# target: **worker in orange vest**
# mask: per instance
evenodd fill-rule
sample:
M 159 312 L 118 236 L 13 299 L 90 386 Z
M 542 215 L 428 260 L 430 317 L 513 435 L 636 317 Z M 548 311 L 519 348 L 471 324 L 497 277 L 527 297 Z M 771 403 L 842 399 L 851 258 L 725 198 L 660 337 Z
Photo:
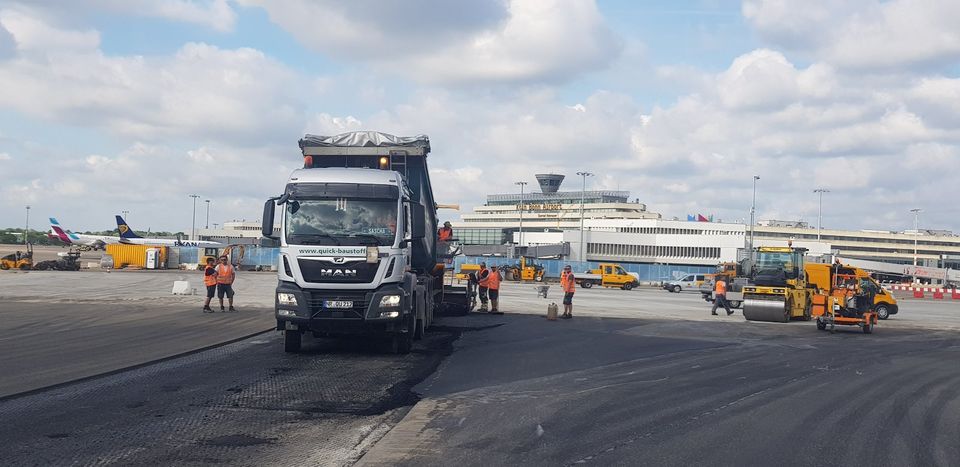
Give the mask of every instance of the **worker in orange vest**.
M 488 289 L 490 270 L 487 269 L 485 262 L 480 262 L 480 268 L 477 274 L 478 293 L 481 304 L 479 311 L 483 312 L 487 312 L 488 293 Z
M 499 272 L 497 266 L 492 266 L 488 278 L 488 293 L 491 305 L 490 313 L 500 315 L 504 314 L 498 310 L 499 298 L 499 292 L 500 282 L 502 281 L 502 277 Z
M 713 315 L 717 315 L 717 308 L 721 305 L 726 311 L 728 316 L 733 314 L 733 312 L 730 308 L 726 297 L 727 285 L 725 279 L 721 276 L 717 276 L 714 289 L 714 302 L 711 313 Z
M 220 263 L 216 268 L 217 294 L 220 304 L 220 308 L 221 312 L 225 311 L 223 299 L 226 294 L 229 302 L 229 311 L 234 312 L 238 311 L 233 306 L 234 291 L 232 285 L 235 279 L 235 269 L 228 261 L 227 255 L 219 257 Z
M 438 231 L 438 237 L 439 241 L 446 242 L 452 241 L 453 237 L 453 230 L 450 222 L 446 221 L 443 225 Z
M 565 266 L 561 274 L 561 287 L 564 292 L 563 304 L 564 306 L 564 311 L 560 318 L 567 319 L 572 318 L 572 313 L 573 307 L 572 302 L 575 291 L 576 281 L 570 265 L 565 265 Z
M 203 281 L 206 288 L 206 298 L 203 309 L 204 313 L 213 312 L 209 305 L 216 292 L 217 286 L 217 274 L 214 266 L 215 262 L 213 258 L 207 257 L 206 264 L 204 271 L 204 276 Z

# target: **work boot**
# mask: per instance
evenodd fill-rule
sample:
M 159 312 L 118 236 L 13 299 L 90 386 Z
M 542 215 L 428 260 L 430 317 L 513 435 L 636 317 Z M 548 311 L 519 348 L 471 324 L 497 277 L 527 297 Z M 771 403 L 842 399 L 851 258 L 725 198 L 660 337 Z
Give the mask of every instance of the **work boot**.
M 210 313 L 214 312 L 214 310 L 208 306 L 205 305 L 203 308 L 203 312 L 206 313 Z
M 224 306 L 220 306 L 220 310 L 221 312 L 225 312 L 225 310 Z
M 716 316 L 718 316 L 718 312 L 717 314 L 715 311 L 711 313 L 711 315 Z
M 727 316 L 733 315 L 734 313 L 733 311 L 729 311 L 728 313 L 727 311 Z
M 230 306 L 229 309 L 230 312 L 237 312 L 237 310 L 232 306 Z

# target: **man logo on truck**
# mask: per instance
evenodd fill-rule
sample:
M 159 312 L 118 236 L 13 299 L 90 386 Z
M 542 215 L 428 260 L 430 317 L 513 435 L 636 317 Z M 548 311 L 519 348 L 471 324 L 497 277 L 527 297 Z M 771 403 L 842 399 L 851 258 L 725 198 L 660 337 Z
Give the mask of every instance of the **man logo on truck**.
M 321 269 L 320 275 L 324 277 L 339 278 L 352 277 L 356 277 L 358 273 L 356 269 Z

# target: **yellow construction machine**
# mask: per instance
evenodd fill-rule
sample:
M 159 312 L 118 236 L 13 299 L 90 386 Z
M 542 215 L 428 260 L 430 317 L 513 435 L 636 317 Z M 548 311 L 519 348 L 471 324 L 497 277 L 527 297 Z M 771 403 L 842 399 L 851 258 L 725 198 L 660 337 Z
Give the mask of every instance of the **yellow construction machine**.
M 208 258 L 212 258 L 216 264 L 220 256 L 227 256 L 231 265 L 239 266 L 244 258 L 245 254 L 245 245 L 239 244 L 231 244 L 222 248 L 212 247 L 203 248 L 203 250 L 199 256 L 197 270 L 203 270 L 206 266 L 206 262 Z
M 811 320 L 814 289 L 808 287 L 804 265 L 804 256 L 807 249 L 789 247 L 754 247 L 749 284 L 743 287 L 743 314 L 746 320 L 757 321 L 786 322 L 792 319 Z
M 27 250 L 26 252 L 16 251 L 16 253 L 7 255 L 0 258 L 0 269 L 7 270 L 11 269 L 30 270 L 33 266 L 33 246 L 29 242 L 26 246 Z

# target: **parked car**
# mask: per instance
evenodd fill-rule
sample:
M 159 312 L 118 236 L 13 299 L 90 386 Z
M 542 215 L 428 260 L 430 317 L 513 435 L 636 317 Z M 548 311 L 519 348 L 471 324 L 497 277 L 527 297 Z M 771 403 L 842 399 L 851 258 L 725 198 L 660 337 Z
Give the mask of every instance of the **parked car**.
M 705 274 L 690 274 L 680 279 L 670 281 L 664 284 L 663 288 L 671 292 L 678 293 L 684 290 L 699 291 L 699 288 L 705 280 Z

